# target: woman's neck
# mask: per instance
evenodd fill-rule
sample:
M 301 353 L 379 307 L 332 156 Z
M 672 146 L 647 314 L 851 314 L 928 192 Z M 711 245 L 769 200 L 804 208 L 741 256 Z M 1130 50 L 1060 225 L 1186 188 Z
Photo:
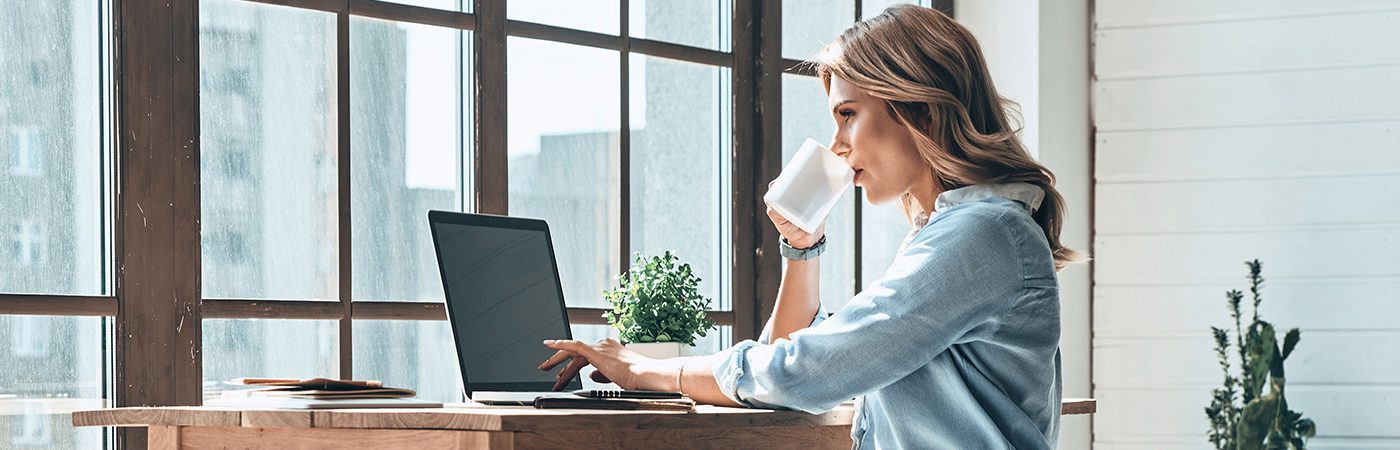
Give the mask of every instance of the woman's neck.
M 919 211 L 915 211 L 915 215 L 922 213 L 926 216 L 932 216 L 936 199 L 941 192 L 938 187 L 933 178 L 929 177 L 924 179 L 910 188 L 909 192 L 914 198 L 918 206 Z

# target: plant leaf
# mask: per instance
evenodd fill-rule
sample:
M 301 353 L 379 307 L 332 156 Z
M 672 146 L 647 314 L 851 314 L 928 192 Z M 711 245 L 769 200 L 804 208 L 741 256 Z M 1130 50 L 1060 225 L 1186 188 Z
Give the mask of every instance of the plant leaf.
M 1286 333 L 1283 345 L 1282 354 L 1282 358 L 1286 359 L 1291 353 L 1300 339 L 1300 330 L 1297 328 L 1292 328 Z

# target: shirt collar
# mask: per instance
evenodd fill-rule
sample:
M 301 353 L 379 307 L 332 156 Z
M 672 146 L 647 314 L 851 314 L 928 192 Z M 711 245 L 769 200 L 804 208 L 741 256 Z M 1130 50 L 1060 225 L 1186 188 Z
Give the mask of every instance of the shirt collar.
M 1032 212 L 1038 209 L 1044 198 L 1044 191 L 1037 186 L 1027 183 L 1017 183 L 972 185 L 943 192 L 937 197 L 934 207 L 936 212 L 941 211 L 958 204 L 983 200 L 990 197 L 1000 197 L 1020 202 Z
M 959 204 L 978 201 L 991 197 L 1000 197 L 1020 202 L 1032 212 L 1038 209 L 1044 198 L 1044 191 L 1037 186 L 1027 183 L 1008 183 L 1004 184 L 984 184 L 968 186 L 943 192 L 935 200 L 934 216 L 942 211 Z M 914 219 L 916 229 L 925 226 L 929 220 L 929 215 L 921 212 Z

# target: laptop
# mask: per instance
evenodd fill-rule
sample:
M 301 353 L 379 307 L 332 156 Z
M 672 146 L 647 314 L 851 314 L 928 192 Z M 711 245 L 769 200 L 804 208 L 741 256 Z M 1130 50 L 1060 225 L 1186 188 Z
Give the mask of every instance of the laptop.
M 545 339 L 572 339 L 551 239 L 547 225 L 543 220 L 429 210 L 428 217 L 445 294 L 448 316 L 468 398 L 478 403 L 529 405 L 539 396 L 561 394 L 550 390 L 555 382 L 555 372 L 538 370 L 538 365 L 556 352 L 541 344 Z M 576 376 L 565 388 L 564 393 L 582 388 L 580 378 Z

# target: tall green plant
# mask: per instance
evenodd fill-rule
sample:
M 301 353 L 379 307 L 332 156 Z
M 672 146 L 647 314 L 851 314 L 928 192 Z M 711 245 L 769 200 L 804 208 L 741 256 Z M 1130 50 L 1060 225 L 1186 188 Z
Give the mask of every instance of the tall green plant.
M 618 276 L 616 288 L 603 292 L 613 309 L 602 314 L 610 325 L 619 332 L 619 338 L 623 343 L 677 342 L 693 346 L 696 338 L 705 336 L 707 330 L 715 328 L 715 323 L 704 314 L 710 304 L 710 299 L 703 297 L 697 289 L 701 279 L 694 275 L 689 264 L 675 265 L 679 258 L 667 251 L 662 255 L 647 259 L 637 252 L 633 266 Z
M 1231 344 L 1228 330 L 1216 327 L 1211 328 L 1215 344 L 1215 352 L 1224 376 L 1223 386 L 1212 391 L 1211 404 L 1204 409 L 1210 424 L 1208 439 L 1218 450 L 1305 449 L 1307 440 L 1317 434 L 1314 422 L 1289 408 L 1284 393 L 1285 380 L 1284 361 L 1299 343 L 1300 333 L 1296 327 L 1286 333 L 1280 349 L 1273 325 L 1260 319 L 1258 309 L 1261 302 L 1261 290 L 1264 279 L 1261 275 L 1261 262 L 1255 260 L 1247 262 L 1253 306 L 1253 317 L 1247 328 L 1242 327 L 1240 304 L 1243 300 L 1243 293 L 1235 289 L 1226 293 L 1228 307 L 1235 324 L 1235 345 L 1238 351 L 1241 369 L 1238 376 L 1232 374 L 1229 348 Z M 1266 384 L 1270 387 L 1266 394 L 1262 391 Z

